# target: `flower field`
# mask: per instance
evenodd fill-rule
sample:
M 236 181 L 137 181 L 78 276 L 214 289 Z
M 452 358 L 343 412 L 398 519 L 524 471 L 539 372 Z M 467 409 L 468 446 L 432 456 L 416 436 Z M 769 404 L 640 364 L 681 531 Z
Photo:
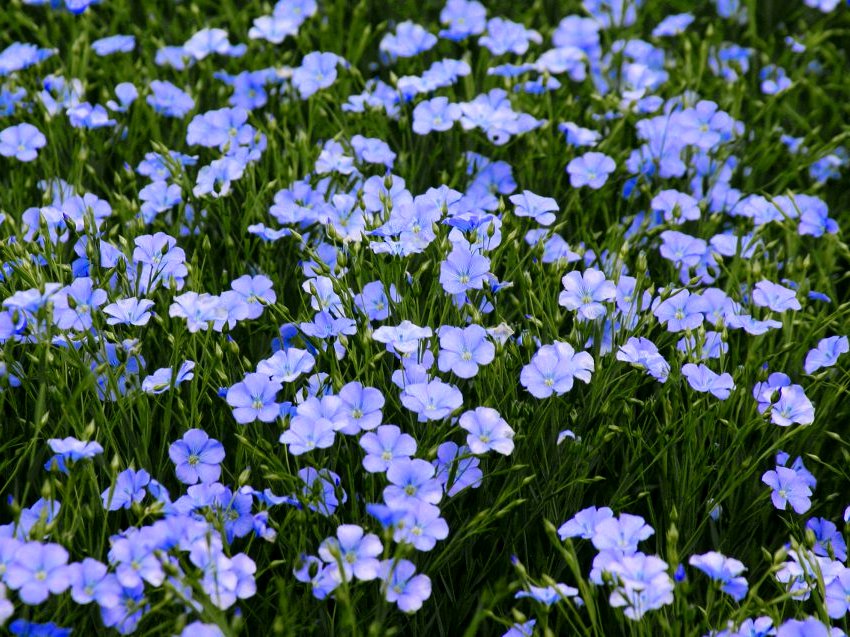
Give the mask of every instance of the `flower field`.
M 850 4 L 835 0 L 155 0 L 3 0 L 0 18 L 0 633 L 36 636 L 128 635 L 198 637 L 253 635 L 836 637 L 850 631 L 850 250 L 843 239 L 850 222 Z

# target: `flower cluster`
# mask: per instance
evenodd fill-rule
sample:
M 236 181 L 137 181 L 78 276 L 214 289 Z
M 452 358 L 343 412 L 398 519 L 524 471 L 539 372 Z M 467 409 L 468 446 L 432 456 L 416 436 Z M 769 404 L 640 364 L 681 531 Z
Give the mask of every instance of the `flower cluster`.
M 654 0 L 584 0 L 556 15 L 539 3 L 516 7 L 509 18 L 479 0 L 446 0 L 416 8 L 334 0 L 278 0 L 273 3 L 129 3 L 116 0 L 23 0 L 6 7 L 0 74 L 0 400 L 4 415 L 3 508 L 0 530 L 0 626 L 20 636 L 113 632 L 201 637 L 298 631 L 331 634 L 500 632 L 507 636 L 614 633 L 736 635 L 839 635 L 850 610 L 850 569 L 839 517 L 844 501 L 850 314 L 847 310 L 844 173 L 848 164 L 843 68 L 849 11 L 836 0 L 788 0 L 782 15 L 739 0 L 703 0 L 681 14 Z M 534 580 L 522 563 L 560 575 Z M 542 543 L 548 527 L 556 550 Z

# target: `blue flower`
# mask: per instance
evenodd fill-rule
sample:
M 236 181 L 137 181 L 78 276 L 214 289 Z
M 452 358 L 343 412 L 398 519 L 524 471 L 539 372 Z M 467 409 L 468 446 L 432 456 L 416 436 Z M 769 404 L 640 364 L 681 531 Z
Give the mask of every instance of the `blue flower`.
M 697 200 L 688 194 L 672 189 L 662 191 L 653 198 L 650 205 L 653 211 L 663 214 L 665 220 L 677 225 L 689 220 L 698 220 L 701 215 Z
M 141 502 L 146 493 L 145 488 L 151 481 L 149 473 L 143 469 L 136 471 L 132 469 L 128 469 L 117 475 L 114 487 L 105 490 L 101 495 L 104 508 L 110 511 L 116 511 L 122 508 L 129 509 L 133 503 Z
M 115 112 L 127 112 L 129 108 L 135 101 L 139 95 L 135 85 L 129 82 L 123 82 L 116 85 L 114 91 L 118 102 L 111 100 L 107 101 L 107 108 Z
M 525 189 L 521 194 L 513 195 L 508 199 L 515 205 L 515 214 L 519 217 L 531 217 L 541 225 L 546 226 L 550 225 L 555 222 L 556 218 L 555 212 L 558 212 L 559 208 L 557 203 L 553 198 L 543 197 Z
M 410 459 L 398 458 L 391 463 L 386 474 L 390 484 L 385 488 L 383 493 L 385 502 L 392 508 L 406 508 L 415 504 L 420 501 L 432 504 L 438 504 L 442 498 L 443 488 L 439 480 L 435 479 L 435 468 L 425 460 L 414 458 Z
M 289 383 L 294 381 L 303 374 L 308 374 L 314 367 L 316 361 L 314 356 L 306 350 L 293 347 L 289 347 L 275 352 L 270 358 L 260 361 L 257 366 L 257 372 L 266 375 L 273 381 L 280 383 Z
M 330 87 L 335 81 L 337 77 L 337 66 L 345 61 L 334 53 L 316 51 L 305 55 L 300 66 L 294 69 L 292 76 L 292 84 L 297 90 L 302 99 L 307 99 L 319 90 Z
M 16 619 L 8 627 L 11 634 L 21 637 L 70 637 L 73 630 L 72 628 L 63 628 L 52 622 L 44 623 L 36 623 L 21 619 Z
M 224 637 L 224 634 L 218 626 L 214 624 L 204 623 L 197 620 L 186 625 L 178 637 Z
M 653 30 L 651 34 L 653 37 L 674 36 L 683 33 L 688 26 L 693 22 L 694 16 L 689 13 L 682 13 L 680 14 L 670 15 L 664 18 Z
M 681 338 L 677 343 L 677 350 L 688 354 L 693 358 L 704 360 L 721 358 L 722 354 L 726 353 L 729 348 L 727 343 L 722 340 L 722 334 L 715 331 L 706 331 L 700 341 L 692 334 Z
M 353 158 L 347 154 L 345 149 L 340 143 L 335 140 L 328 140 L 323 146 L 318 158 L 316 160 L 315 169 L 317 174 L 337 173 L 347 175 L 353 174 L 356 170 L 353 162 Z
M 223 108 L 196 115 L 189 124 L 186 137 L 186 143 L 190 145 L 197 145 L 210 148 L 215 147 L 222 151 L 231 144 L 243 145 L 248 143 L 253 134 L 246 122 L 248 118 L 248 111 L 243 108 Z
M 98 104 L 93 105 L 88 102 L 85 102 L 69 107 L 66 112 L 71 126 L 75 128 L 96 129 L 116 126 L 116 120 L 110 119 L 107 111 L 102 105 Z
M 693 307 L 702 313 L 704 321 L 713 326 L 724 326 L 728 322 L 730 318 L 737 314 L 740 309 L 738 305 L 730 299 L 726 293 L 717 288 L 706 288 L 699 293 L 698 297 L 692 301 Z
M 514 598 L 531 598 L 543 604 L 548 607 L 565 599 L 578 596 L 579 592 L 577 588 L 571 587 L 563 583 L 557 583 L 551 586 L 541 587 L 530 585 L 528 591 L 523 590 L 516 593 Z M 575 602 L 580 603 L 580 598 Z
M 446 97 L 437 97 L 420 103 L 413 109 L 413 121 L 412 130 L 419 135 L 425 135 L 432 131 L 444 132 L 452 128 L 455 122 L 461 118 L 461 109 L 458 104 L 450 103 Z
M 746 21 L 746 8 L 741 6 L 741 0 L 714 0 L 714 1 L 718 15 L 723 18 L 735 18 L 741 21 Z
M 648 339 L 641 337 L 630 337 L 626 343 L 620 347 L 616 355 L 616 359 L 645 369 L 655 379 L 663 383 L 667 380 L 670 369 L 669 363 L 659 353 L 657 346 Z
M 603 272 L 591 268 L 582 273 L 575 271 L 570 272 L 563 277 L 562 282 L 565 290 L 560 293 L 558 301 L 560 305 L 568 309 L 577 311 L 578 320 L 594 320 L 605 315 L 607 311 L 602 302 L 613 301 L 616 295 L 616 287 L 612 281 L 607 280 Z
M 171 67 L 177 70 L 184 70 L 193 66 L 195 61 L 184 49 L 182 46 L 164 46 L 157 50 L 154 61 L 157 66 L 166 67 Z
M 470 290 L 481 290 L 488 279 L 490 266 L 490 260 L 481 254 L 475 253 L 460 245 L 455 245 L 448 257 L 440 266 L 440 282 L 446 293 L 454 295 L 464 293 Z
M 183 197 L 180 188 L 177 184 L 170 184 L 164 181 L 156 181 L 146 186 L 139 191 L 139 198 L 142 202 L 141 212 L 142 216 L 146 223 L 152 223 L 158 214 L 172 209 L 183 201 Z
M 481 485 L 483 475 L 478 458 L 472 456 L 469 448 L 465 446 L 460 446 L 453 442 L 449 441 L 440 445 L 437 450 L 437 457 L 432 463 L 436 471 L 435 477 L 442 485 L 448 497 L 453 497 L 468 487 L 477 488 Z
M 558 130 L 565 134 L 567 144 L 572 146 L 585 147 L 592 147 L 596 145 L 601 138 L 601 134 L 595 131 L 579 126 L 573 122 L 565 122 L 558 125 Z
M 341 413 L 342 401 L 336 396 L 323 396 L 322 398 L 310 397 L 297 406 L 297 414 L 291 421 L 289 429 L 281 434 L 279 441 L 288 446 L 289 453 L 296 456 L 317 449 L 324 449 L 333 445 L 335 438 L 335 432 L 345 427 L 347 423 L 345 416 Z
M 210 164 L 201 168 L 197 177 L 196 184 L 192 191 L 195 197 L 200 197 L 208 194 L 215 198 L 226 196 L 230 192 L 232 181 L 240 179 L 245 171 L 245 163 L 235 158 L 227 156 L 212 161 Z
M 223 445 L 219 441 L 212 439 L 202 429 L 189 429 L 181 439 L 171 444 L 169 448 L 169 457 L 174 464 L 177 477 L 182 483 L 191 485 L 200 482 L 208 483 L 217 481 L 221 473 L 220 464 L 226 455 Z
M 592 539 L 596 533 L 597 526 L 603 521 L 614 517 L 613 511 L 607 507 L 598 508 L 593 506 L 581 510 L 559 527 L 558 532 L 560 540 L 565 540 L 568 538 L 579 537 L 585 539 Z
M 541 94 L 545 91 L 553 91 L 561 88 L 561 82 L 553 76 L 558 74 L 567 73 L 570 79 L 577 82 L 583 82 L 587 76 L 585 56 L 575 47 L 553 48 L 545 52 L 539 57 L 534 65 L 534 70 L 541 74 L 538 78 L 522 85 L 522 90 L 535 94 Z
M 483 32 L 486 27 L 486 9 L 481 3 L 474 0 L 448 0 L 440 13 L 440 22 L 448 27 L 439 32 L 440 37 L 456 41 L 460 41 L 472 35 L 477 35 Z
M 661 233 L 662 244 L 659 249 L 661 256 L 679 267 L 688 268 L 698 265 L 708 249 L 707 243 L 702 239 L 696 238 L 681 232 L 668 230 Z
M 438 329 L 440 340 L 440 349 L 438 359 L 438 366 L 441 372 L 451 371 L 460 378 L 472 378 L 477 374 L 481 365 L 486 365 L 493 361 L 495 354 L 495 346 L 488 340 L 486 330 L 479 325 L 474 324 L 464 328 L 443 326 Z
M 752 294 L 754 305 L 761 307 L 767 307 L 776 312 L 783 312 L 789 309 L 794 310 L 801 310 L 801 305 L 797 299 L 795 290 L 787 288 L 783 286 L 766 280 L 761 280 L 754 288 Z
M 227 80 L 234 90 L 228 101 L 233 107 L 241 107 L 247 110 L 254 110 L 260 108 L 268 102 L 268 94 L 265 85 L 275 77 L 273 72 L 265 70 L 258 71 L 243 71 Z
M 366 505 L 366 512 L 371 516 L 377 520 L 384 530 L 394 529 L 407 514 L 407 509 L 394 509 L 384 504 L 372 503 Z
M 135 37 L 131 35 L 122 35 L 118 34 L 99 39 L 92 42 L 91 47 L 98 56 L 105 56 L 121 52 L 132 52 L 136 44 Z
M 437 43 L 437 37 L 430 33 L 421 26 L 410 21 L 405 21 L 398 24 L 395 33 L 387 33 L 380 42 L 379 49 L 382 55 L 389 60 L 394 60 L 399 57 L 403 58 L 412 57 L 430 49 Z
M 689 559 L 689 564 L 700 570 L 713 579 L 720 583 L 722 591 L 730 595 L 737 601 L 741 601 L 746 595 L 748 588 L 748 583 L 741 573 L 746 570 L 744 564 L 735 559 L 726 557 L 714 550 L 701 555 L 692 555 Z
M 341 298 L 334 288 L 334 282 L 329 277 L 323 276 L 319 276 L 310 278 L 303 282 L 302 289 L 310 295 L 311 308 L 319 312 L 327 311 L 336 317 L 344 314 L 344 310 Z
M 536 624 L 536 619 L 532 619 L 522 623 L 514 623 L 501 637 L 533 637 L 534 633 L 534 628 Z
M 815 554 L 824 557 L 829 557 L 833 556 L 838 560 L 844 562 L 847 557 L 847 546 L 843 536 L 834 523 L 824 518 L 810 518 L 806 524 L 806 529 L 810 530 L 814 533 L 816 540 L 815 545 L 812 547 Z
M 553 394 L 560 395 L 572 390 L 575 378 L 589 384 L 594 368 L 594 360 L 587 352 L 576 352 L 571 345 L 561 342 L 556 342 L 551 345 L 544 345 L 535 353 L 530 363 L 522 368 L 520 379 L 522 385 L 534 396 L 541 399 Z
M 60 594 L 69 588 L 71 579 L 67 564 L 68 560 L 68 552 L 60 545 L 51 543 L 27 542 L 18 548 L 14 560 L 7 566 L 3 581 L 12 589 L 16 590 L 21 601 L 28 605 L 37 605 L 46 601 L 50 594 Z
M 362 292 L 354 297 L 355 304 L 361 311 L 367 315 L 370 320 L 377 321 L 385 320 L 390 316 L 391 310 L 390 301 L 397 304 L 402 300 L 394 284 L 389 285 L 389 295 L 384 284 L 379 281 L 373 281 L 363 286 Z
M 416 452 L 417 446 L 414 438 L 408 434 L 402 433 L 399 427 L 395 425 L 380 425 L 374 432 L 370 431 L 360 437 L 359 444 L 366 453 L 362 462 L 364 469 L 371 473 L 385 472 L 397 459 L 408 459 Z
M 593 546 L 600 551 L 614 550 L 626 555 L 634 554 L 637 550 L 639 542 L 644 541 L 654 534 L 654 529 L 646 523 L 643 517 L 626 513 L 622 513 L 618 518 L 604 516 L 601 520 L 596 519 L 591 539 Z
M 69 461 L 74 462 L 84 459 L 89 459 L 104 452 L 101 445 L 94 441 L 81 441 L 72 437 L 67 437 L 63 439 L 49 439 L 48 444 L 55 455 L 46 462 L 45 467 L 48 470 L 54 467 L 60 471 L 67 474 L 68 470 L 66 463 Z
M 691 294 L 688 290 L 681 290 L 660 302 L 653 308 L 653 313 L 662 325 L 666 324 L 668 332 L 676 332 L 697 329 L 703 322 L 703 316 L 700 312 L 699 297 Z
M 531 43 L 541 44 L 543 38 L 537 31 L 527 28 L 522 24 L 500 17 L 496 17 L 487 21 L 486 28 L 486 34 L 480 37 L 478 41 L 479 45 L 486 47 L 494 56 L 502 55 L 510 52 L 517 55 L 524 55 L 528 50 Z
M 341 584 L 341 578 L 338 569 L 335 565 L 324 564 L 318 557 L 302 554 L 298 558 L 297 567 L 292 571 L 296 580 L 310 585 L 315 598 L 321 600 L 325 599 Z
M 341 335 L 354 335 L 357 331 L 355 320 L 346 317 L 334 318 L 327 311 L 317 312 L 312 322 L 299 324 L 301 331 L 306 335 L 321 339 L 326 339 Z
M 276 44 L 280 44 L 288 37 L 297 34 L 301 21 L 297 21 L 287 16 L 275 14 L 261 16 L 253 20 L 253 25 L 250 29 L 248 35 L 250 39 L 257 40 L 264 40 Z
M 772 422 L 780 426 L 786 427 L 792 424 L 808 425 L 814 421 L 814 407 L 801 386 L 797 385 L 790 385 L 779 388 L 779 399 L 771 405 L 770 413 Z
M 95 600 L 102 605 L 109 601 L 106 595 L 98 593 L 108 588 L 104 584 L 107 573 L 107 566 L 100 561 L 87 557 L 81 562 L 69 564 L 71 597 L 78 604 L 88 604 Z
M 90 459 L 102 453 L 103 449 L 101 445 L 95 441 L 82 441 L 72 437 L 67 437 L 63 439 L 50 439 L 47 441 L 51 450 L 69 460 L 74 461 L 82 459 Z
M 363 431 L 375 429 L 382 423 L 382 411 L 385 401 L 383 393 L 378 389 L 371 387 L 365 387 L 356 380 L 343 386 L 338 393 L 341 404 L 339 413 L 347 420 L 347 424 L 339 429 L 343 434 L 353 435 Z
M 180 167 L 194 166 L 197 162 L 197 157 L 185 155 L 176 151 L 169 151 L 167 158 L 160 154 L 155 152 L 147 153 L 144 160 L 140 162 L 137 168 L 137 172 L 142 175 L 149 178 L 153 181 L 161 181 L 170 179 L 176 176 L 174 173 L 175 166 Z
M 514 443 L 513 438 L 515 434 L 513 430 L 495 409 L 487 407 L 478 407 L 473 411 L 468 411 L 461 415 L 458 422 L 461 428 L 468 432 L 467 443 L 472 453 L 479 455 L 492 450 L 504 455 L 510 455 L 514 449 Z
M 22 509 L 16 524 L 10 523 L 0 527 L 0 536 L 22 540 L 28 539 L 37 525 L 48 525 L 56 519 L 61 507 L 59 501 L 40 498 L 32 506 Z M 17 545 L 0 543 L 0 568 L 4 560 L 2 556 L 4 551 L 9 551 L 8 556 L 12 557 Z
M 187 327 L 190 333 L 194 333 L 200 330 L 207 330 L 213 327 L 220 332 L 228 318 L 228 313 L 226 308 L 222 306 L 221 299 L 205 293 L 188 292 L 174 297 L 169 309 L 169 316 L 174 317 L 185 318 L 187 322 Z
M 850 570 L 843 569 L 826 585 L 825 596 L 825 601 L 828 614 L 831 618 L 838 619 L 844 618 L 850 608 Z
M 233 408 L 233 415 L 238 424 L 245 424 L 259 420 L 263 422 L 272 422 L 279 417 L 280 406 L 276 401 L 276 394 L 282 390 L 282 385 L 272 380 L 264 374 L 256 373 L 249 373 L 245 375 L 244 380 L 230 387 L 226 396 L 227 403 Z
M 612 158 L 602 153 L 596 152 L 589 152 L 570 161 L 566 169 L 570 176 L 570 183 L 575 188 L 587 186 L 595 190 L 600 189 L 606 182 L 609 175 L 616 169 L 616 164 Z
M 736 314 L 728 317 L 728 327 L 735 329 L 742 328 L 749 334 L 758 335 L 764 334 L 771 329 L 778 329 L 783 325 L 778 321 L 771 319 L 761 321 L 753 319 L 752 316 L 744 314 Z
M 437 540 L 443 540 L 448 536 L 449 530 L 448 524 L 440 515 L 440 509 L 435 505 L 420 501 L 409 507 L 396 527 L 393 536 L 394 541 L 398 543 L 406 543 L 412 545 L 417 551 L 429 551 L 435 547 Z
M 837 222 L 833 219 L 829 217 L 829 211 L 825 203 L 816 197 L 797 195 L 796 200 L 800 210 L 800 222 L 798 228 L 798 232 L 801 236 L 810 235 L 808 236 L 820 237 L 826 234 L 836 234 L 839 229 Z
M 735 387 L 732 377 L 729 373 L 717 374 L 703 364 L 696 365 L 691 363 L 688 363 L 682 366 L 682 373 L 688 381 L 692 388 L 697 391 L 709 393 L 722 400 L 728 398 L 731 392 Z
M 602 25 L 598 20 L 590 17 L 582 17 L 578 15 L 569 15 L 560 21 L 552 36 L 553 44 L 557 47 L 562 48 L 571 46 L 583 51 L 590 57 L 597 58 L 601 52 L 599 31 Z
M 201 60 L 209 55 L 216 54 L 232 57 L 240 57 L 248 48 L 244 45 L 232 45 L 228 40 L 228 34 L 226 30 L 215 28 L 205 28 L 193 34 L 183 45 L 183 52 L 187 54 L 196 60 Z
M 417 414 L 419 422 L 424 422 L 430 420 L 441 420 L 449 416 L 453 411 L 461 406 L 463 399 L 461 392 L 453 385 L 442 382 L 438 378 L 427 382 L 411 384 L 406 386 L 400 396 L 401 401 L 404 406 Z
M 79 14 L 83 13 L 91 6 L 100 2 L 100 0 L 64 0 L 66 8 L 73 14 Z
M 347 502 L 347 493 L 340 487 L 341 479 L 337 474 L 327 469 L 317 470 L 311 467 L 307 467 L 298 471 L 298 475 L 304 483 L 302 494 L 306 501 L 309 509 L 325 516 L 332 516 L 339 504 Z
M 115 579 L 115 585 L 117 601 L 109 606 L 100 606 L 101 618 L 105 626 L 114 628 L 121 634 L 130 634 L 134 632 L 143 616 L 150 608 L 145 604 L 144 589 L 143 584 L 133 587 L 124 587 Z
M 113 538 L 109 552 L 109 562 L 114 567 L 116 576 L 121 585 L 128 588 L 140 586 L 147 582 L 154 586 L 160 586 L 166 577 L 161 562 L 154 551 L 155 546 L 141 530 L 126 537 Z
M 612 607 L 622 607 L 626 617 L 634 621 L 640 620 L 645 613 L 673 603 L 673 592 L 674 584 L 668 573 L 669 565 L 656 556 L 646 555 L 641 552 L 615 559 L 608 563 L 607 568 L 617 585 L 612 592 L 609 601 Z
M 828 13 L 835 10 L 840 5 L 840 0 L 804 0 L 804 4 L 809 7 L 816 8 L 824 13 Z
M 583 0 L 582 6 L 602 27 L 607 28 L 614 26 L 628 27 L 634 24 L 637 18 L 637 10 L 643 4 L 643 0 Z
M 7 157 L 13 157 L 23 162 L 33 161 L 38 156 L 38 150 L 44 147 L 47 143 L 45 136 L 33 125 L 27 123 L 23 123 L 16 126 L 12 126 L 0 131 L 0 155 Z
M 246 318 L 251 319 L 257 319 L 262 315 L 264 307 L 268 305 L 273 305 L 277 299 L 271 279 L 263 275 L 252 276 L 248 275 L 243 275 L 232 282 L 231 287 L 244 301 L 246 309 L 244 313 Z
M 377 138 L 368 138 L 358 134 L 352 137 L 350 141 L 357 160 L 363 163 L 383 164 L 388 170 L 392 168 L 396 158 L 396 154 L 385 141 Z
M 799 514 L 805 513 L 811 506 L 810 497 L 812 493 L 807 478 L 791 468 L 777 466 L 775 470 L 766 471 L 762 476 L 762 482 L 772 489 L 771 497 L 774 507 L 784 511 L 789 503 L 794 511 Z
M 767 95 L 775 95 L 787 90 L 792 86 L 792 82 L 783 68 L 772 64 L 769 64 L 762 68 L 759 74 L 761 92 Z
M 809 351 L 806 357 L 804 365 L 804 371 L 808 374 L 812 374 L 819 369 L 835 365 L 839 356 L 850 351 L 850 343 L 847 336 L 832 336 L 820 340 L 816 348 Z
M 418 611 L 431 594 L 431 580 L 424 574 L 415 574 L 415 565 L 410 561 L 402 559 L 400 560 L 383 560 L 380 565 L 380 578 L 385 581 L 384 592 L 386 600 L 391 603 L 396 603 L 400 610 L 407 613 Z
M 128 273 L 133 272 L 131 283 L 138 285 L 138 292 L 142 294 L 149 293 L 161 285 L 168 286 L 172 281 L 177 289 L 182 289 L 185 278 L 188 274 L 188 269 L 186 265 L 186 255 L 182 248 L 176 246 L 176 239 L 161 232 L 151 235 L 141 235 L 134 240 L 135 248 L 132 256 L 133 260 L 132 267 L 128 268 Z M 141 264 L 141 272 L 136 279 L 135 273 Z
M 190 380 L 194 377 L 193 370 L 195 366 L 194 361 L 184 361 L 176 371 L 169 367 L 157 369 L 152 375 L 146 377 L 142 383 L 142 390 L 151 394 L 159 394 L 163 393 L 172 387 L 177 387 L 183 382 Z
M 92 311 L 102 306 L 108 300 L 105 290 L 95 288 L 92 279 L 87 277 L 82 277 L 77 279 L 70 285 L 59 290 L 53 298 L 53 307 L 54 321 L 59 329 L 84 331 L 92 328 Z
M 20 87 L 14 89 L 7 87 L 0 89 L 0 115 L 9 117 L 14 114 L 18 108 L 18 106 L 26 97 L 26 90 Z
M 17 42 L 14 42 L 0 52 L 0 76 L 6 76 L 17 71 L 23 70 L 40 62 L 56 54 L 58 50 L 44 49 L 40 48 L 33 44 Z
M 342 567 L 344 580 L 349 581 L 354 577 L 362 581 L 372 580 L 379 576 L 380 564 L 378 558 L 384 549 L 379 538 L 373 534 L 364 534 L 363 528 L 357 525 L 349 524 L 342 524 L 337 529 L 336 537 L 327 538 L 320 545 L 318 551 L 319 557 L 327 563 L 337 568 Z

